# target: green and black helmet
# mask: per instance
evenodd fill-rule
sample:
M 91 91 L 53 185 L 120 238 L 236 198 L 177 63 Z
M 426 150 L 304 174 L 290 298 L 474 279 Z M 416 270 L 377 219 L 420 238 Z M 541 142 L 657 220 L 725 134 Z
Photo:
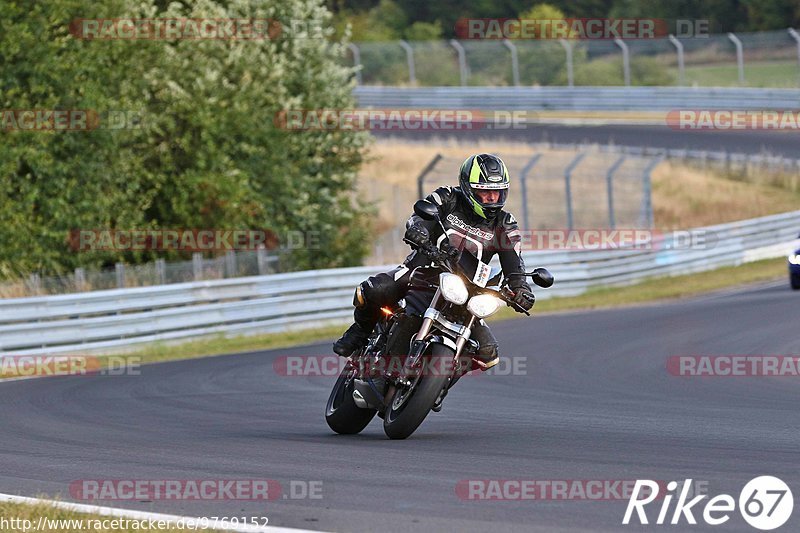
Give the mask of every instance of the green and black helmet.
M 490 221 L 496 217 L 505 204 L 509 186 L 509 177 L 506 165 L 499 157 L 491 154 L 479 154 L 468 157 L 461 166 L 459 178 L 460 192 L 478 215 Z M 488 190 L 496 190 L 500 192 L 499 199 L 493 203 L 483 203 L 475 194 L 475 190 Z

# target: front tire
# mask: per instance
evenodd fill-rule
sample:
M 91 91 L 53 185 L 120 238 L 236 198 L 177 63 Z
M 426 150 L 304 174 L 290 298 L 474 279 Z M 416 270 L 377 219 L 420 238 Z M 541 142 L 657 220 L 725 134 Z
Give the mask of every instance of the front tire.
M 353 398 L 355 371 L 349 362 L 338 378 L 328 399 L 325 417 L 327 423 L 332 430 L 340 434 L 356 434 L 361 432 L 369 423 L 378 411 L 374 409 L 364 409 L 357 406 Z
M 410 396 L 398 406 L 397 404 L 405 390 L 400 388 L 394 395 L 390 404 L 387 408 L 384 418 L 384 430 L 387 436 L 392 439 L 404 439 L 410 436 L 426 418 L 442 390 L 448 383 L 450 375 L 440 370 L 452 366 L 446 364 L 454 359 L 454 350 L 442 344 L 435 343 L 430 346 L 429 355 L 424 356 L 422 374 Z
M 790 284 L 792 289 L 795 290 L 800 290 L 800 274 L 791 273 L 790 278 Z

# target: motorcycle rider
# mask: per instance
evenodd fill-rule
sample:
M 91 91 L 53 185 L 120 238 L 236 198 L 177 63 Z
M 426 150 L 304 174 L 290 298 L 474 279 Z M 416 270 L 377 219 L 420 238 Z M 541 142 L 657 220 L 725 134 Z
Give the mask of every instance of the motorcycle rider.
M 407 220 L 405 238 L 420 247 L 432 242 L 446 253 L 450 253 L 464 241 L 463 245 L 486 264 L 498 252 L 504 276 L 509 278 L 508 286 L 514 293 L 514 302 L 527 311 L 533 307 L 535 298 L 524 276 L 514 275 L 526 272 L 521 253 L 521 238 L 516 220 L 511 214 L 503 210 L 509 190 L 509 175 L 504 162 L 497 156 L 483 153 L 470 156 L 461 164 L 458 187 L 439 187 L 425 199 L 438 207 L 440 219 L 447 231 L 446 237 L 437 222 L 426 221 L 414 214 Z M 405 296 L 411 272 L 417 267 L 430 263 L 430 259 L 417 248 L 396 269 L 369 277 L 356 288 L 353 304 L 355 321 L 333 346 L 334 352 L 347 358 L 356 350 L 366 345 L 367 340 L 379 318 L 381 307 L 393 304 Z M 499 361 L 498 342 L 482 319 L 474 326 L 471 338 L 479 343 L 478 357 L 488 369 Z

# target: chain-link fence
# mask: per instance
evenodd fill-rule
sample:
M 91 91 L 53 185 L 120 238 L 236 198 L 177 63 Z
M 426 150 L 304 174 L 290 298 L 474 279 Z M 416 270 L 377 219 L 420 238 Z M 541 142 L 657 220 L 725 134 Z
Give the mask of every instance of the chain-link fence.
M 360 65 L 360 83 L 370 85 L 455 86 L 513 86 L 624 86 L 717 86 L 800 87 L 800 36 L 794 30 L 776 31 L 677 38 L 673 37 L 622 41 L 606 40 L 477 40 L 414 42 L 399 41 L 353 43 L 348 60 Z
M 512 181 L 506 209 L 515 215 L 522 230 L 555 229 L 620 228 L 648 228 L 653 226 L 653 213 L 651 197 L 650 175 L 654 167 L 662 158 L 658 156 L 646 157 L 584 149 L 559 149 L 542 148 L 524 156 L 497 152 L 507 165 Z M 368 180 L 364 192 L 373 204 L 378 205 L 385 231 L 379 234 L 370 259 L 370 264 L 386 264 L 401 260 L 410 251 L 402 240 L 405 222 L 410 214 L 413 202 L 441 186 L 457 186 L 455 175 L 463 160 L 452 157 L 437 156 L 416 181 L 410 179 L 404 185 L 383 183 L 379 180 Z

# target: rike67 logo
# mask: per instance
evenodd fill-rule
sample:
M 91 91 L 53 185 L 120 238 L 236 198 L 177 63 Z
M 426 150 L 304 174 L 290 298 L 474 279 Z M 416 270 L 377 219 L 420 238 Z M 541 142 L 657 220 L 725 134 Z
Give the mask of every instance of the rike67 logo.
M 751 526 L 760 530 L 773 530 L 785 524 L 791 515 L 793 508 L 793 495 L 788 485 L 778 478 L 771 476 L 760 476 L 749 481 L 740 492 L 738 499 L 738 509 L 743 519 Z M 736 509 L 737 503 L 733 496 L 726 494 L 717 495 L 706 502 L 704 506 L 697 505 L 708 496 L 704 494 L 696 496 L 689 501 L 689 490 L 692 484 L 690 479 L 684 482 L 670 518 L 670 509 L 679 484 L 675 481 L 669 482 L 655 524 L 660 525 L 668 524 L 676 525 L 685 522 L 693 525 L 698 524 L 694 513 L 700 513 L 706 524 L 714 526 L 726 523 Z M 640 524 L 645 525 L 650 523 L 644 508 L 660 496 L 658 482 L 651 480 L 637 480 L 627 506 L 622 524 L 630 525 L 634 510 Z

